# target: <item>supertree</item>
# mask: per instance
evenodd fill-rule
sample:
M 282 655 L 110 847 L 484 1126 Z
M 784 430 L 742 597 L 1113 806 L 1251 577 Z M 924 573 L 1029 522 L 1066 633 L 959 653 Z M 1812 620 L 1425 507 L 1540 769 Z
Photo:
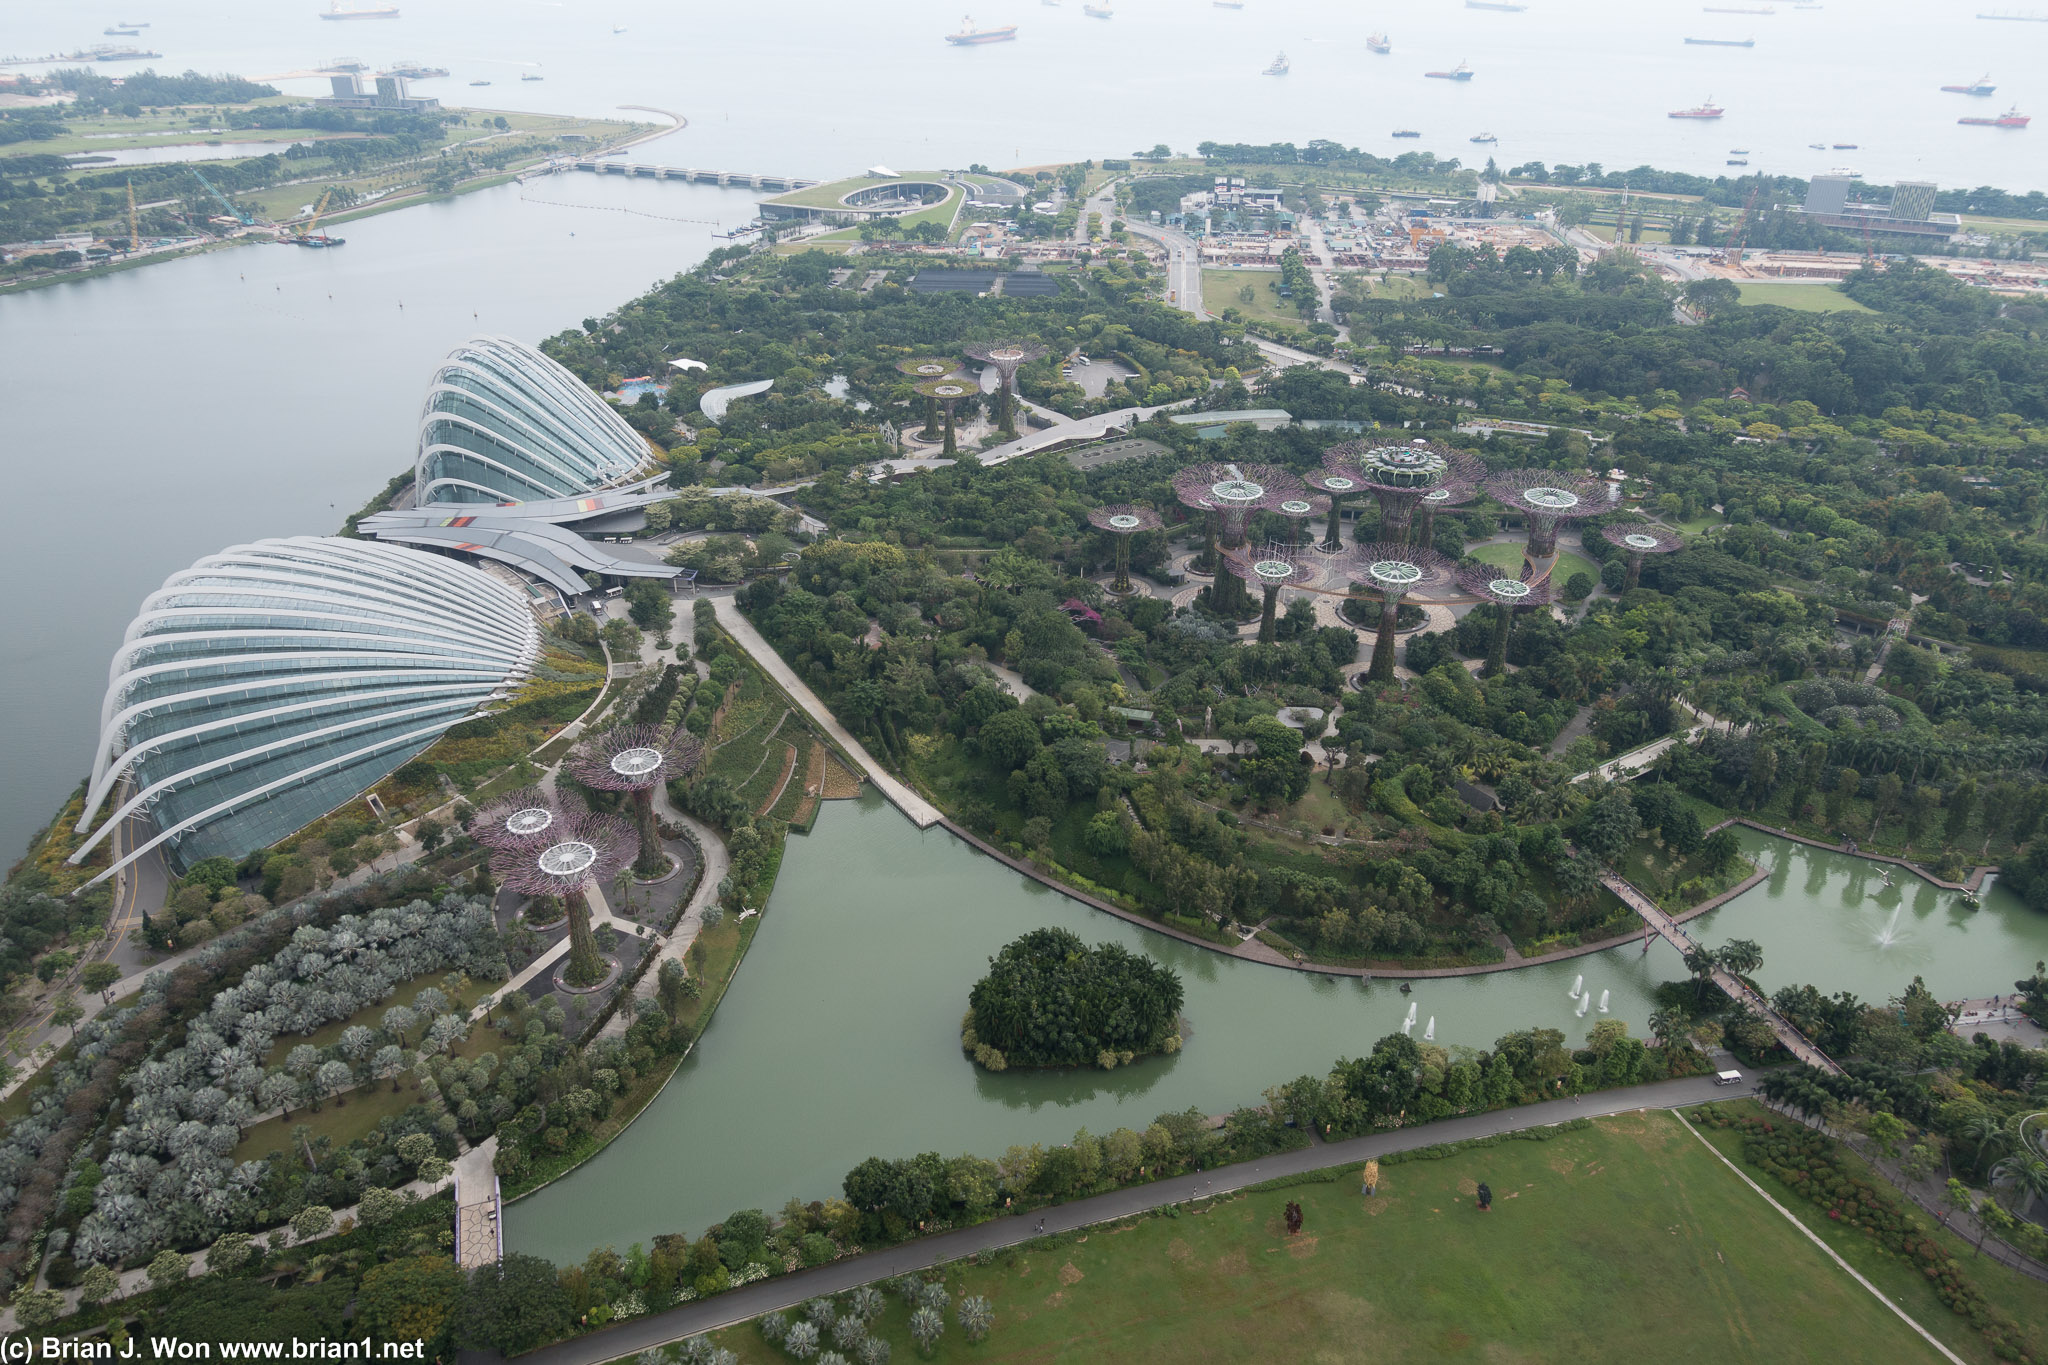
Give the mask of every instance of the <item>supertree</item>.
M 1413 525 L 1410 538 L 1415 544 L 1434 549 L 1434 518 L 1439 509 L 1468 504 L 1478 496 L 1478 490 L 1472 483 L 1460 481 L 1441 485 L 1425 494 L 1417 503 L 1416 512 L 1417 518 Z
M 1132 591 L 1129 575 L 1130 542 L 1135 533 L 1162 529 L 1163 521 L 1159 514 L 1151 509 L 1135 505 L 1116 504 L 1090 509 L 1088 519 L 1095 528 L 1111 533 L 1115 539 L 1115 577 L 1110 591 L 1126 595 Z
M 1378 682 L 1392 681 L 1395 649 L 1394 639 L 1400 601 L 1411 592 L 1443 581 L 1448 576 L 1450 561 L 1433 550 L 1390 543 L 1366 543 L 1353 545 L 1351 580 L 1381 597 L 1381 612 L 1368 678 Z
M 1323 513 L 1327 508 L 1329 499 L 1321 496 L 1285 498 L 1273 505 L 1271 511 L 1291 522 L 1286 540 L 1291 545 L 1306 546 L 1312 537 L 1312 530 L 1305 534 L 1303 529 L 1311 519 Z
M 918 392 L 943 406 L 944 418 L 942 454 L 951 456 L 957 451 L 954 414 L 956 403 L 979 392 L 972 384 L 958 377 L 924 382 L 915 386 Z
M 963 349 L 968 356 L 996 368 L 999 378 L 999 424 L 1002 434 L 1014 437 L 1014 379 L 1021 366 L 1046 355 L 1046 348 L 1032 343 L 1000 342 L 981 342 L 967 345 Z
M 1457 581 L 1463 592 L 1499 608 L 1494 634 L 1483 670 L 1484 676 L 1494 676 L 1505 669 L 1505 654 L 1511 619 L 1516 608 L 1546 606 L 1553 600 L 1553 591 L 1548 581 L 1532 583 L 1504 576 L 1504 571 L 1496 566 L 1468 559 L 1457 566 Z
M 479 843 L 493 850 L 519 845 L 546 832 L 558 818 L 557 804 L 547 792 L 537 786 L 524 788 L 502 796 L 486 805 L 473 816 L 467 827 L 468 834 Z
M 1480 461 L 1465 452 L 1420 439 L 1404 444 L 1353 442 L 1331 447 L 1323 456 L 1326 470 L 1353 478 L 1378 501 L 1381 513 L 1380 544 L 1406 544 L 1413 512 L 1421 498 L 1439 486 L 1474 479 L 1484 470 Z
M 701 742 L 686 730 L 655 725 L 630 725 L 618 727 L 582 741 L 569 754 L 564 765 L 569 774 L 588 788 L 630 793 L 641 844 L 634 871 L 644 878 L 656 877 L 667 869 L 667 855 L 663 852 L 652 799 L 658 785 L 691 772 L 704 754 Z
M 1263 546 L 1240 546 L 1222 552 L 1222 569 L 1246 584 L 1259 586 L 1263 594 L 1258 641 L 1263 644 L 1274 643 L 1277 633 L 1277 597 L 1282 587 L 1310 585 L 1321 576 L 1320 567 L 1303 556 L 1303 546 L 1276 543 Z
M 1549 558 L 1556 553 L 1557 528 L 1563 522 L 1590 517 L 1609 510 L 1607 483 L 1584 476 L 1537 469 L 1516 469 L 1492 475 L 1483 482 L 1486 492 L 1505 506 L 1526 516 L 1529 525 L 1528 552 L 1532 558 Z
M 1599 527 L 1597 532 L 1609 543 L 1622 550 L 1627 558 L 1624 591 L 1636 588 L 1643 560 L 1650 555 L 1671 553 L 1683 548 L 1683 538 L 1669 528 L 1649 522 L 1622 522 Z
M 923 393 L 922 384 L 938 381 L 954 375 L 959 367 L 952 361 L 944 357 L 927 356 L 908 358 L 898 362 L 895 368 L 918 382 L 919 393 Z M 937 401 L 932 395 L 925 394 L 925 424 L 922 437 L 926 442 L 940 439 Z
M 1341 531 L 1341 502 L 1346 495 L 1360 491 L 1364 485 L 1354 474 L 1333 472 L 1325 467 L 1307 472 L 1302 478 L 1308 486 L 1327 496 L 1329 514 L 1325 535 L 1319 547 L 1324 552 L 1334 554 L 1342 550 Z
M 606 971 L 593 939 L 585 890 L 590 882 L 606 883 L 631 862 L 634 836 L 631 824 L 621 817 L 557 806 L 551 824 L 542 832 L 493 852 L 491 870 L 503 887 L 523 895 L 557 897 L 564 903 L 569 926 L 570 951 L 566 979 L 571 986 L 590 986 L 602 980 Z

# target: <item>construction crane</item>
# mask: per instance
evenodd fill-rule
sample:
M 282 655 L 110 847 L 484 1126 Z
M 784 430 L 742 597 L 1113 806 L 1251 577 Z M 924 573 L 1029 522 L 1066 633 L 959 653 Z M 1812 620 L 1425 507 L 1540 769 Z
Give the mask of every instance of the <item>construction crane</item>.
M 334 194 L 334 189 L 330 186 L 323 193 L 308 219 L 287 237 L 279 239 L 298 245 L 319 248 L 338 246 L 344 244 L 344 239 L 334 237 L 318 232 L 318 225 Z
M 1754 207 L 1763 186 L 1763 181 L 1760 175 L 1751 192 L 1739 219 L 1720 258 L 1720 265 L 1738 268 L 1743 264 L 1743 241 L 1752 222 Z
M 132 255 L 139 249 L 139 233 L 137 209 L 131 179 L 126 187 L 129 226 L 130 230 L 128 253 Z
M 255 218 L 235 206 L 206 178 L 196 165 L 187 165 L 190 171 L 221 206 L 227 215 L 234 217 L 242 226 L 253 226 L 256 222 Z

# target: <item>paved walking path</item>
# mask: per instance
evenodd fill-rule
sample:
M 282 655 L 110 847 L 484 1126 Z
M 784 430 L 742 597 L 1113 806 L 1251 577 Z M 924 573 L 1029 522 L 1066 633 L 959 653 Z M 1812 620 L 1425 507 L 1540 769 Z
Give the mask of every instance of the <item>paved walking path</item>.
M 1718 1088 L 1710 1077 L 1694 1077 L 1502 1110 L 1309 1147 L 1230 1166 L 1133 1187 L 1013 1217 L 1006 1217 L 773 1279 L 520 1356 L 522 1365 L 595 1365 L 872 1282 L 1030 1240 L 1041 1220 L 1047 1234 L 1064 1233 L 1171 1205 L 1215 1198 L 1278 1177 L 1358 1164 L 1399 1151 L 1645 1109 L 1665 1109 L 1751 1095 L 1749 1082 Z M 466 1352 L 466 1359 L 485 1363 L 495 1356 Z
M 834 740 L 887 798 L 921 828 L 928 828 L 942 821 L 942 812 L 888 772 L 839 722 L 740 611 L 730 595 L 711 599 L 719 623 L 808 715 L 810 720 Z

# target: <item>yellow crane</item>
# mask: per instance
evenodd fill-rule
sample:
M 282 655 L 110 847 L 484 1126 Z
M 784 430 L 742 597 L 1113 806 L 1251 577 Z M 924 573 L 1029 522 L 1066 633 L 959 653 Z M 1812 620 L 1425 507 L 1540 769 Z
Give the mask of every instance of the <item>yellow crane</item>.
M 311 214 L 303 224 L 297 227 L 288 240 L 295 244 L 310 247 L 330 247 L 342 245 L 344 240 L 320 233 L 318 229 L 319 222 L 334 196 L 334 188 L 330 186 L 323 193 Z

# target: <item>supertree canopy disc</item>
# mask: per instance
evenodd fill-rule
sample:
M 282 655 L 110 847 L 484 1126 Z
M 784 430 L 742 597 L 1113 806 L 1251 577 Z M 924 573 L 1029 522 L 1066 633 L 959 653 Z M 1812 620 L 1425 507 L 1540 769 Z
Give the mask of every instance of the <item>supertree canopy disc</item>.
M 924 396 L 954 402 L 976 395 L 979 391 L 978 387 L 969 381 L 956 377 L 924 381 L 916 385 L 916 390 Z
M 1599 527 L 1598 533 L 1609 543 L 1633 556 L 1670 553 L 1683 548 L 1684 542 L 1682 537 L 1668 528 L 1648 522 L 1622 522 Z
M 1088 513 L 1089 522 L 1098 529 L 1123 536 L 1162 528 L 1163 520 L 1155 510 L 1137 505 L 1114 504 L 1092 509 Z
M 547 831 L 559 818 L 558 804 L 548 793 L 537 787 L 529 787 L 505 795 L 488 804 L 473 817 L 467 828 L 471 837 L 488 848 L 496 849 L 520 844 Z
M 1555 600 L 1553 587 L 1548 581 L 1530 582 L 1508 577 L 1500 567 L 1469 559 L 1460 563 L 1456 571 L 1457 582 L 1462 591 L 1485 602 L 1512 607 L 1529 607 L 1544 606 Z
M 1428 548 L 1381 542 L 1356 544 L 1352 550 L 1350 577 L 1355 582 L 1395 604 L 1408 593 L 1443 582 L 1448 576 L 1450 560 Z
M 650 789 L 667 780 L 687 774 L 701 758 L 703 745 L 685 729 L 653 725 L 620 726 L 580 742 L 571 752 L 565 764 L 571 776 L 594 790 L 637 791 Z
M 1276 466 L 1257 464 L 1209 464 L 1193 465 L 1178 472 L 1173 481 L 1177 498 L 1191 509 L 1218 512 L 1224 519 L 1226 544 L 1241 544 L 1244 518 L 1252 512 L 1276 507 L 1280 502 L 1307 496 L 1300 479 Z
M 928 356 L 907 358 L 896 363 L 896 369 L 919 380 L 935 380 L 956 373 L 959 367 L 956 362 L 947 357 Z
M 1268 544 L 1261 546 L 1242 546 L 1223 552 L 1223 564 L 1230 574 L 1248 585 L 1261 588 L 1263 596 L 1258 640 L 1263 644 L 1273 643 L 1277 637 L 1277 601 L 1280 588 L 1306 586 L 1321 578 L 1321 567 L 1317 562 L 1302 557 L 1301 547 L 1288 544 Z
M 1048 349 L 1032 342 L 974 342 L 963 347 L 965 354 L 978 361 L 996 366 L 1006 384 L 1020 367 L 1045 355 Z
M 1523 514 L 1529 520 L 1529 553 L 1541 559 L 1555 553 L 1557 528 L 1560 523 L 1594 516 L 1611 510 L 1609 485 L 1600 480 L 1551 470 L 1519 469 L 1498 473 L 1484 480 L 1487 493 L 1504 505 Z

